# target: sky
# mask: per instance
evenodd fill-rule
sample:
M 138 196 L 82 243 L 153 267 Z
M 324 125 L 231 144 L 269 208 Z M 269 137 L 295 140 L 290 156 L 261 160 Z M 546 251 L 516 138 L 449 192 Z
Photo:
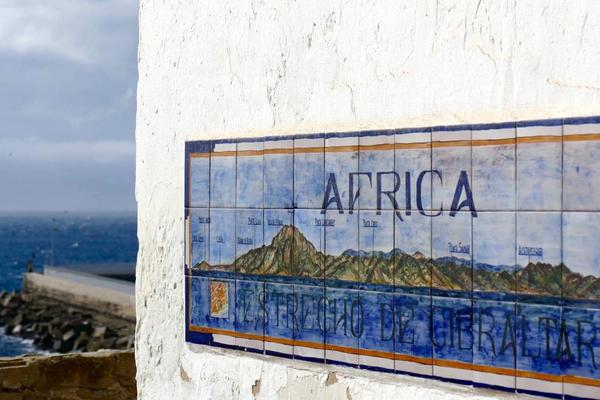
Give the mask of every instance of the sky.
M 135 146 L 134 139 L 137 72 L 138 4 L 136 0 L 54 0 L 50 2 L 35 0 L 1 0 L 0 5 L 0 163 L 0 212 L 91 211 L 134 211 L 136 206 L 134 195 L 135 165 Z

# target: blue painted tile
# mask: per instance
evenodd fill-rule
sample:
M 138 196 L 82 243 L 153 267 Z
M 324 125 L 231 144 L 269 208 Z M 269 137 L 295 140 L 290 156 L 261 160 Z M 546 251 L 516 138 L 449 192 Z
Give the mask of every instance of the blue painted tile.
M 432 170 L 436 171 L 432 176 L 432 210 L 452 211 L 477 209 L 477 203 L 472 195 L 472 168 L 471 145 L 471 130 L 441 130 L 433 129 L 432 134 Z
M 358 333 L 359 357 L 358 361 L 360 368 L 389 371 L 394 371 L 395 333 L 396 314 L 394 310 L 394 294 L 371 291 L 362 291 L 359 296 L 360 304 L 358 308 L 361 318 L 365 319 L 359 324 L 360 330 Z
M 478 212 L 477 218 L 473 218 L 473 283 L 474 297 L 499 300 L 514 301 L 516 293 L 516 281 L 515 277 L 516 269 L 516 215 L 515 211 L 497 212 L 491 211 L 489 212 Z
M 325 290 L 324 286 L 293 284 L 294 300 L 292 310 L 292 317 L 294 328 L 294 358 L 312 361 L 321 362 L 325 362 L 325 307 L 327 303 L 325 299 Z
M 472 187 L 476 209 L 480 211 L 515 210 L 516 186 L 515 172 L 516 166 L 516 126 L 512 126 L 495 129 L 477 129 L 472 131 Z
M 324 208 L 330 210 L 338 210 L 348 212 L 359 209 L 358 200 L 359 196 L 358 192 L 361 186 L 368 185 L 368 181 L 365 177 L 352 174 L 352 172 L 358 171 L 359 165 L 359 139 L 358 135 L 341 137 L 335 134 L 327 134 L 325 140 L 325 175 Z
M 294 142 L 292 136 L 288 140 L 266 140 L 264 143 L 264 204 L 265 208 L 281 209 L 286 208 L 292 208 L 293 204 L 294 168 L 294 156 L 293 152 L 294 146 Z
M 364 309 L 361 305 L 359 297 L 359 290 L 349 289 L 342 289 L 328 286 L 325 288 L 327 301 L 325 307 L 325 340 L 326 350 L 325 352 L 326 362 L 330 364 L 339 364 L 351 366 L 358 366 L 359 362 L 358 352 L 359 346 L 359 339 L 364 329 L 365 318 Z
M 297 208 L 310 208 L 314 209 L 321 208 L 323 203 L 323 196 L 325 191 L 324 180 L 325 155 L 324 150 L 325 143 L 324 136 L 307 138 L 299 137 L 294 137 L 294 206 Z
M 324 265 L 325 257 L 325 224 L 326 216 L 317 209 L 296 209 L 294 213 L 293 252 L 293 276 L 302 277 L 305 281 L 309 281 L 316 285 L 322 286 L 324 277 L 325 269 Z
M 237 147 L 235 143 L 218 143 L 214 145 L 210 160 L 210 208 L 233 208 L 236 204 L 236 161 Z
M 472 300 L 463 298 L 449 298 L 432 296 L 432 322 L 433 364 L 433 375 L 439 379 L 468 384 L 472 382 L 473 340 Z
M 516 302 L 502 301 L 474 300 L 473 308 L 474 322 L 473 371 L 473 381 L 476 386 L 494 387 L 504 389 L 516 389 L 516 363 L 517 345 L 516 322 Z
M 558 125 L 532 126 L 517 126 L 517 210 L 561 211 L 562 178 L 562 124 Z
M 359 271 L 359 280 L 363 288 L 376 291 L 388 291 L 392 292 L 394 289 L 394 263 L 395 259 L 394 244 L 394 231 L 395 215 L 393 211 L 360 210 L 358 214 L 359 223 L 358 230 L 359 237 L 358 256 L 360 264 Z
M 360 185 L 360 194 L 358 200 L 358 208 L 366 210 L 391 210 L 399 208 L 394 202 L 399 191 L 402 183 L 394 171 L 394 138 L 393 131 L 382 131 L 380 135 L 372 132 L 362 133 L 359 138 L 359 174 L 356 178 Z M 356 171 L 348 169 L 348 173 Z
M 344 287 L 344 286 L 357 288 L 360 284 L 360 272 L 361 264 L 358 255 L 359 244 L 358 240 L 359 228 L 358 212 L 351 214 L 347 213 L 341 214 L 334 210 L 328 210 L 318 221 L 324 225 L 325 235 L 325 272 L 328 286 Z
M 446 213 L 432 219 L 432 294 L 443 296 L 470 298 L 472 293 L 472 215 L 468 212 L 459 212 L 453 217 Z
M 401 293 L 394 293 L 395 335 L 395 368 L 397 372 L 430 377 L 433 373 L 433 354 L 431 324 L 431 295 L 417 295 Z
M 261 141 L 254 141 L 252 142 L 239 142 L 237 145 L 237 165 L 236 194 L 237 198 L 236 207 L 247 208 L 263 208 L 264 165 L 263 158 L 264 143 Z
M 561 236 L 561 212 L 517 212 L 517 258 L 518 270 L 516 275 L 517 279 L 517 289 L 519 301 L 525 303 L 552 304 L 559 305 L 561 296 L 562 255 Z
M 210 141 L 198 142 L 187 143 L 186 146 L 188 161 L 188 172 L 186 184 L 188 187 L 188 196 L 186 199 L 186 207 L 191 208 L 205 208 L 209 207 L 210 195 L 209 197 L 210 189 Z
M 563 386 L 565 399 L 583 398 L 588 399 L 596 399 L 600 397 L 600 388 L 598 384 L 600 380 L 600 338 L 597 334 L 600 323 L 600 310 L 596 309 L 574 308 L 564 307 L 563 312 L 562 339 L 560 349 L 560 358 L 563 364 Z
M 563 211 L 600 211 L 600 141 L 596 138 L 600 131 L 600 124 L 596 123 L 582 124 L 575 124 L 566 122 L 564 126 L 563 135 Z
M 431 286 L 431 274 L 433 264 L 431 260 L 432 230 L 432 222 L 434 218 L 422 214 L 418 212 L 414 212 L 409 215 L 404 210 L 400 211 L 402 221 L 396 214 L 395 219 L 395 290 L 399 292 L 406 292 L 418 294 L 425 294 L 429 295 Z
M 195 209 L 191 209 L 187 211 L 186 236 L 186 273 L 190 273 L 193 270 L 199 270 L 206 269 L 209 256 L 210 230 L 210 225 L 209 210 L 205 208 L 199 208 Z
M 563 240 L 563 264 L 562 279 L 563 295 L 568 305 L 589 308 L 600 308 L 600 249 L 599 245 L 600 229 L 600 212 L 564 212 L 562 216 L 563 226 L 562 230 Z
M 291 282 L 287 283 L 276 283 L 267 281 L 265 284 L 264 304 L 265 320 L 265 352 L 269 354 L 293 357 L 293 344 L 294 332 L 293 309 L 295 303 L 293 285 Z
M 208 267 L 206 268 L 215 271 L 221 271 L 229 274 L 233 278 L 235 271 L 236 241 L 236 209 L 226 209 L 210 208 L 210 237 Z
M 265 283 L 259 280 L 248 280 L 236 279 L 235 284 L 235 329 L 236 333 L 235 346 L 246 351 L 258 352 L 262 353 L 264 350 L 264 323 L 265 317 L 263 304 L 265 304 Z
M 264 259 L 265 253 L 263 250 L 264 240 L 263 217 L 263 209 L 243 209 L 239 208 L 235 210 L 236 217 L 235 228 L 236 238 L 235 245 L 236 271 L 238 279 L 247 279 L 247 275 L 262 275 L 264 272 Z
M 517 304 L 517 351 L 516 378 L 517 393 L 541 394 L 561 398 L 563 392 L 562 375 L 563 371 L 561 361 L 558 354 L 564 343 L 560 343 L 561 319 L 561 307 L 529 304 Z
M 220 346 L 232 347 L 235 346 L 235 280 L 229 279 L 212 278 L 203 276 L 189 276 L 191 288 L 189 295 L 189 331 L 201 337 L 203 343 Z
M 395 136 L 395 164 L 394 168 L 399 178 L 402 183 L 396 197 L 399 208 L 407 210 L 407 213 L 422 212 L 429 214 L 432 207 L 432 179 L 436 179 L 435 184 L 441 184 L 441 174 L 432 171 L 431 129 L 420 131 L 413 131 L 409 132 L 399 131 Z

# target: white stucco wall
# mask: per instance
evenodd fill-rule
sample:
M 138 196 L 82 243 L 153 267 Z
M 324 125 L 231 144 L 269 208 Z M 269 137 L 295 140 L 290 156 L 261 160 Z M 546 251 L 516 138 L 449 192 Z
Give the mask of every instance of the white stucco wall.
M 289 0 L 258 1 L 227 1 L 141 0 L 137 132 L 137 191 L 140 249 L 137 268 L 137 315 L 136 352 L 139 398 L 144 399 L 389 399 L 515 398 L 510 395 L 429 381 L 216 350 L 184 343 L 183 274 L 184 140 L 368 128 L 501 121 L 521 119 L 600 115 L 600 1 L 575 1 L 371 1 L 366 0 L 301 2 Z

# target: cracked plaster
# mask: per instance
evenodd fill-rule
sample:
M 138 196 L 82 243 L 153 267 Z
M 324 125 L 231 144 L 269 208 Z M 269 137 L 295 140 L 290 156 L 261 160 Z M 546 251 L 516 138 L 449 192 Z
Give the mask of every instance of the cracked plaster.
M 185 140 L 293 133 L 354 130 L 595 115 L 600 115 L 600 53 L 596 44 L 600 33 L 600 3 L 594 0 L 578 1 L 383 1 L 300 2 L 289 0 L 234 2 L 192 2 L 180 0 L 140 0 L 140 20 L 136 196 L 138 203 L 140 253 L 138 257 L 136 292 L 137 309 L 136 354 L 139 399 L 387 399 L 509 399 L 517 396 L 431 381 L 210 349 L 185 343 L 183 317 L 183 153 Z

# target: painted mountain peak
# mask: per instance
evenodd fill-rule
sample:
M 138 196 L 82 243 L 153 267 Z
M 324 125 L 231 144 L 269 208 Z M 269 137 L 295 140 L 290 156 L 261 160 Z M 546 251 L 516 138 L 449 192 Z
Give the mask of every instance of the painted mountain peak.
M 302 233 L 297 227 L 285 224 L 273 238 L 271 243 L 251 250 L 237 258 L 234 263 L 225 265 L 211 265 L 204 261 L 195 265 L 193 270 L 215 270 L 255 275 L 285 276 L 362 282 L 371 284 L 392 285 L 408 287 L 433 287 L 445 290 L 494 292 L 503 293 L 518 291 L 523 294 L 551 296 L 561 297 L 561 284 L 564 297 L 600 300 L 600 277 L 586 276 L 570 271 L 566 266 L 539 262 L 531 262 L 524 267 L 517 266 L 494 265 L 475 263 L 474 269 L 470 259 L 449 256 L 433 259 L 418 251 L 410 254 L 396 248 L 388 252 L 378 251 L 371 252 L 348 249 L 338 256 L 323 254 Z

